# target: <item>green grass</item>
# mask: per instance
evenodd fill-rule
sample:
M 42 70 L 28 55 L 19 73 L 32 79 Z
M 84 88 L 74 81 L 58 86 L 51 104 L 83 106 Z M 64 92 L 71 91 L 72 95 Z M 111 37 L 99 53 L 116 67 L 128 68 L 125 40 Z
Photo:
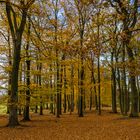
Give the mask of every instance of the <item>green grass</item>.
M 7 108 L 7 106 L 5 105 L 0 105 L 0 114 L 6 114 Z

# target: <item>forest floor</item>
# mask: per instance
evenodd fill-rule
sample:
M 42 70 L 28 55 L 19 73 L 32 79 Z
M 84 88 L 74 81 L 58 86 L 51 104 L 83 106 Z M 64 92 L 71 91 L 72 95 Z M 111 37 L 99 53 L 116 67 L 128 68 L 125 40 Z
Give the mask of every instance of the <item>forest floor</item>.
M 75 114 L 69 115 L 70 114 L 65 114 L 60 117 L 62 118 L 56 118 L 55 116 L 46 114 L 41 116 L 37 114 L 31 114 L 31 121 L 29 122 L 20 122 L 21 126 L 19 126 L 15 128 L 9 128 L 4 126 L 7 124 L 7 116 L 5 115 L 1 115 L 0 118 L 0 140 L 140 140 L 140 118 L 129 118 L 125 117 L 125 118 L 118 114 L 113 114 L 108 111 L 103 111 L 101 116 L 99 116 L 94 112 L 87 112 L 84 117 L 80 118 Z

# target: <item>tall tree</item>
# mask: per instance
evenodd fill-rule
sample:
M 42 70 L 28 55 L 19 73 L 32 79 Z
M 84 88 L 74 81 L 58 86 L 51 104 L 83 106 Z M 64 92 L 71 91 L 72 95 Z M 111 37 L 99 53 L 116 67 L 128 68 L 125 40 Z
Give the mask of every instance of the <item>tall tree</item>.
M 4 2 L 6 6 L 6 13 L 10 30 L 11 31 L 13 46 L 13 61 L 12 65 L 11 80 L 11 93 L 9 101 L 9 121 L 8 126 L 15 127 L 13 126 L 19 125 L 17 112 L 18 104 L 18 75 L 20 60 L 20 53 L 21 49 L 22 37 L 26 23 L 27 14 L 30 7 L 31 7 L 35 0 L 29 0 L 27 1 L 21 0 L 17 3 L 16 1 L 14 4 L 14 2 L 10 0 L 6 0 L 4 1 L 0 1 L 0 2 Z M 18 19 L 19 17 L 17 17 L 17 12 L 18 12 L 20 16 L 20 23 L 18 23 Z
M 137 22 L 138 4 L 138 0 L 130 1 L 115 0 L 113 1 L 109 0 L 110 3 L 112 7 L 114 7 L 116 11 L 121 18 L 122 28 L 122 42 L 123 46 L 122 47 L 127 50 L 128 58 L 129 58 L 129 62 L 130 64 L 134 63 L 135 59 L 134 55 L 133 48 L 130 47 L 130 43 L 132 36 L 133 31 Z M 134 74 L 136 69 L 136 67 L 129 67 L 129 72 L 131 88 L 131 105 L 131 109 L 130 116 L 133 117 L 137 117 L 138 115 L 138 93 L 136 85 L 136 78 Z
M 27 29 L 28 27 L 27 32 L 27 44 L 25 49 L 26 53 L 26 87 L 27 85 L 26 94 L 26 104 L 24 110 L 24 119 L 22 120 L 29 121 L 30 119 L 29 113 L 30 111 L 30 106 L 29 108 L 30 102 L 30 82 L 31 84 L 30 79 L 31 75 L 30 77 L 30 71 L 31 63 L 29 49 L 30 51 L 30 36 L 31 30 L 30 32 L 31 28 L 30 18 L 27 19 L 29 19 L 28 24 L 28 25 Z

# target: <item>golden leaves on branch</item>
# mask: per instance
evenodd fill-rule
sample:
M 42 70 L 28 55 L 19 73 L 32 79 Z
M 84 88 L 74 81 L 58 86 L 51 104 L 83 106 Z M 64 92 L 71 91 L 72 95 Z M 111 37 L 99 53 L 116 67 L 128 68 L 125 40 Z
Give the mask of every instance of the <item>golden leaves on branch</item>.
M 128 60 L 124 61 L 126 62 L 119 62 L 114 64 L 114 66 L 120 69 L 121 70 L 123 70 L 124 67 L 127 71 L 128 73 L 129 71 L 130 75 L 136 76 L 140 75 L 140 62 L 137 60 L 131 61 L 131 62 Z
M 8 66 L 6 67 L 5 65 L 4 70 L 5 68 L 5 72 L 11 72 L 12 70 L 12 66 Z
M 120 33 L 120 36 L 121 40 L 128 42 L 126 41 L 128 41 L 130 37 L 128 33 L 130 33 L 128 31 L 124 31 Z
M 126 15 L 122 14 L 120 15 L 118 15 L 118 19 L 122 21 L 124 21 L 126 19 Z

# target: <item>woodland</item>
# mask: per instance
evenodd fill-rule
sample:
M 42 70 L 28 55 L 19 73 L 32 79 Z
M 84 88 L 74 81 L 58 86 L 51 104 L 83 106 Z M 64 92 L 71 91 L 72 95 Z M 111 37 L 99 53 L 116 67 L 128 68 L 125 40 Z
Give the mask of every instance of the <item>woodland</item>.
M 140 0 L 0 0 L 0 140 L 16 140 L 20 139 L 31 140 L 42 139 L 63 140 L 103 140 L 101 139 L 110 140 L 114 139 L 131 140 L 140 139 L 139 129 L 140 125 L 139 115 L 140 109 L 140 47 Z M 110 134 L 110 127 L 112 130 Z

